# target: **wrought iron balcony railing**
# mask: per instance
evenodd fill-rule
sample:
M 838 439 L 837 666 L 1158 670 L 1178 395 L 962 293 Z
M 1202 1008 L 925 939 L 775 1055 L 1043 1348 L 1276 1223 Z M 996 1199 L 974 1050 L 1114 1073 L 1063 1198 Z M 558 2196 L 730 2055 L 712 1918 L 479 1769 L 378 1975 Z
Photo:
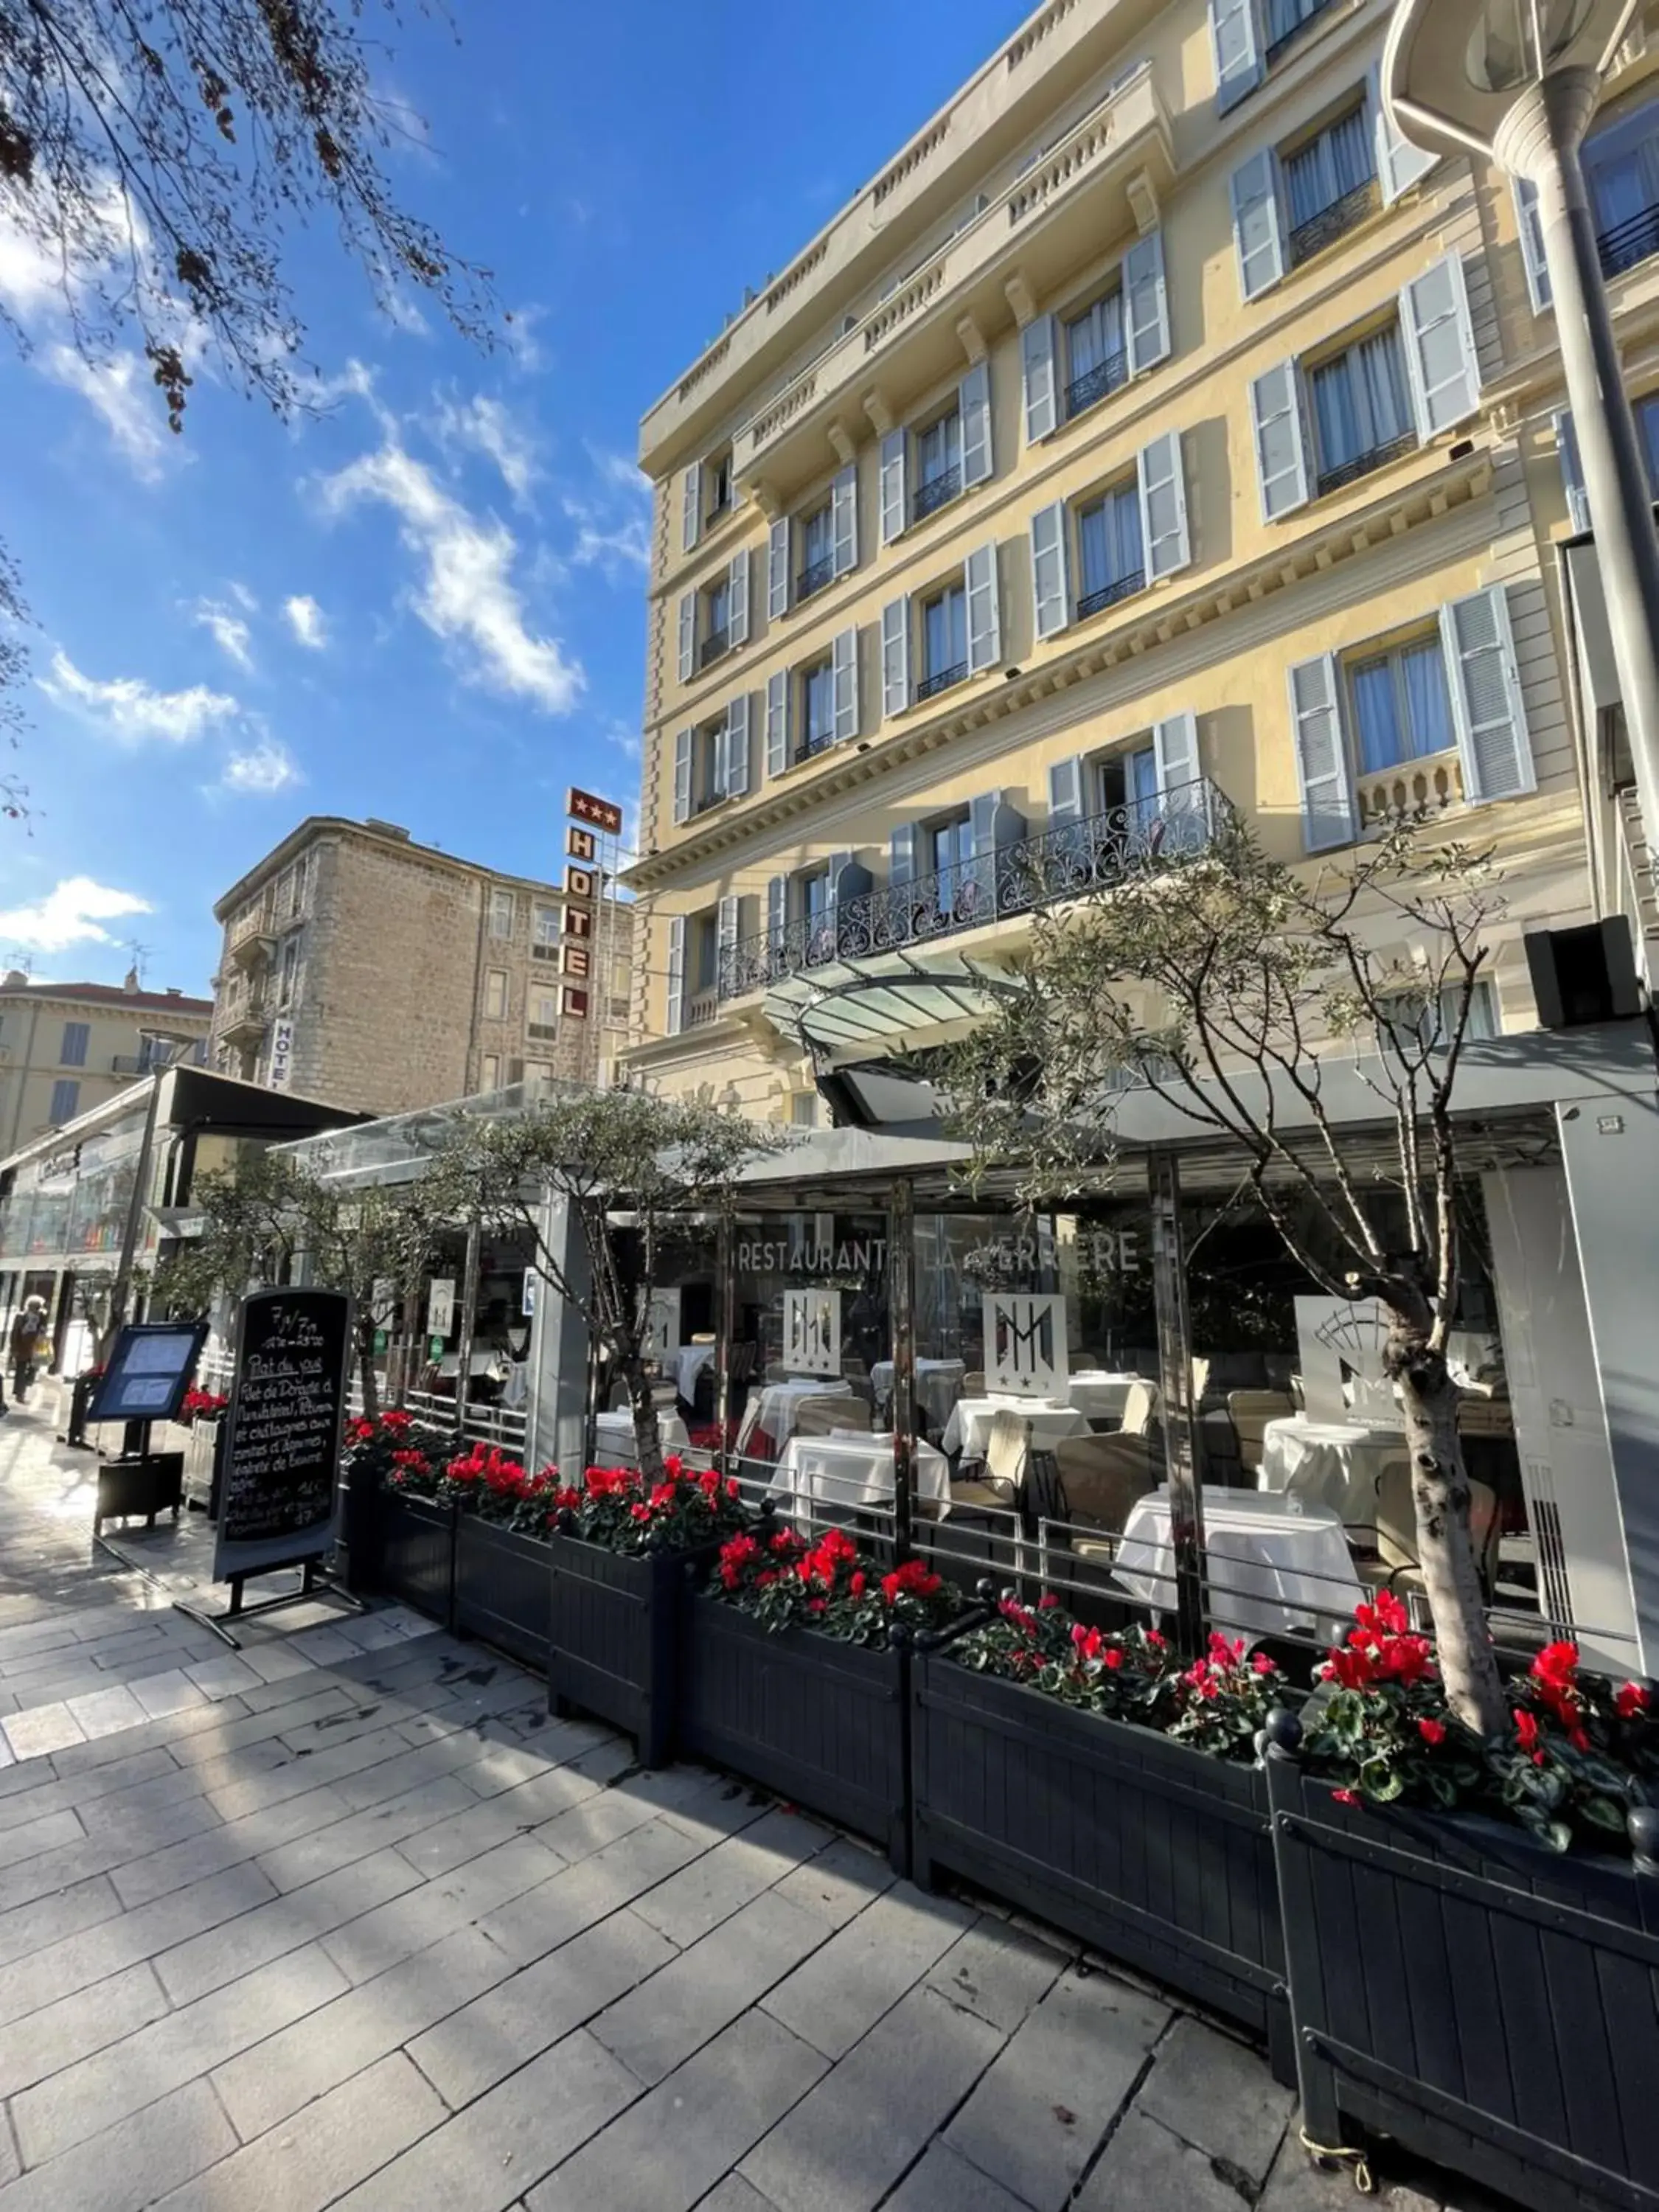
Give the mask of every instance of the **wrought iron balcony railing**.
M 920 680 L 916 687 L 917 702 L 924 702 L 967 678 L 970 670 L 968 662 L 963 661 L 930 674 Z
M 693 794 L 690 803 L 690 817 L 695 818 L 723 801 L 726 796 L 724 789 L 710 788 Z
M 939 873 L 923 876 L 841 902 L 834 917 L 799 918 L 780 928 L 739 939 L 722 949 L 719 987 L 721 1000 L 737 998 L 814 968 L 927 943 L 1099 890 L 1188 860 L 1206 850 L 1231 811 L 1225 796 L 1206 778 L 1174 787 L 1159 798 L 1132 802 L 1050 829 Z
M 1612 276 L 1631 268 L 1659 252 L 1659 205 L 1652 206 L 1598 235 L 1597 245 L 1603 275 Z
M 1298 266 L 1334 244 L 1335 240 L 1366 219 L 1381 206 L 1380 187 L 1374 176 L 1328 204 L 1289 233 L 1289 256 L 1291 267 Z
M 830 749 L 835 742 L 833 730 L 806 733 L 793 746 L 792 757 L 794 764 L 799 765 Z
M 1340 489 L 1384 466 L 1397 457 L 1416 449 L 1419 441 L 1413 430 L 1367 450 L 1337 465 L 1320 471 L 1317 477 L 1317 492 L 1321 495 Z
M 1145 569 L 1135 569 L 1111 580 L 1103 586 L 1081 595 L 1078 603 L 1077 616 L 1079 621 L 1138 592 L 1146 586 Z
M 831 556 L 811 564 L 799 573 L 796 580 L 796 598 L 798 602 L 807 599 L 826 586 L 834 580 L 836 570 L 834 557 Z
M 956 465 L 920 483 L 912 496 L 912 520 L 919 521 L 930 515 L 958 495 L 962 489 L 961 466 Z
M 1104 356 L 1099 362 L 1068 384 L 1066 392 L 1066 409 L 1068 418 L 1079 415 L 1127 382 L 1128 367 L 1127 352 L 1121 350 Z
M 730 641 L 728 628 L 712 629 L 704 639 L 700 650 L 699 667 L 707 667 L 727 651 Z
M 1334 0 L 1316 0 L 1316 4 L 1304 11 L 1295 23 L 1268 41 L 1265 52 L 1265 66 L 1270 70 L 1284 52 L 1297 40 L 1306 27 L 1329 6 L 1334 4 Z

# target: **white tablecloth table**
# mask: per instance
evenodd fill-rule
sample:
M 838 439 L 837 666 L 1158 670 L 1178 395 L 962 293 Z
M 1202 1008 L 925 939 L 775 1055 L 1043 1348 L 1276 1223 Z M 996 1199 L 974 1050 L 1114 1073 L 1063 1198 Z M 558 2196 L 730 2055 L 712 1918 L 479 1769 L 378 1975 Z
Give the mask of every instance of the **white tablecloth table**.
M 1085 1370 L 1070 1375 L 1066 1393 L 1070 1404 L 1091 1420 L 1113 1419 L 1121 1419 L 1131 1390 L 1142 1383 L 1150 1390 L 1155 1410 L 1158 1401 L 1157 1386 L 1138 1374 Z
M 1273 1419 L 1264 1425 L 1261 1484 L 1261 1493 L 1287 1493 L 1330 1507 L 1342 1522 L 1352 1527 L 1375 1525 L 1377 1483 L 1385 1465 L 1408 1456 L 1402 1429 L 1358 1423 L 1320 1423 L 1298 1414 Z
M 1210 1604 L 1214 1626 L 1233 1636 L 1259 1637 L 1311 1629 L 1321 1641 L 1336 1641 L 1352 1624 L 1353 1608 L 1364 1597 L 1338 1514 L 1327 1506 L 1285 1493 L 1249 1492 L 1206 1485 L 1202 1494 L 1206 1549 L 1210 1559 Z M 1130 1594 L 1160 1611 L 1172 1611 L 1176 1604 L 1168 1485 L 1137 1499 L 1127 1516 L 1114 1569 L 1114 1578 Z
M 785 1501 L 787 1510 L 823 1505 L 845 1510 L 890 1507 L 894 1495 L 894 1446 L 890 1434 L 821 1437 L 793 1437 L 781 1453 L 769 1491 Z M 943 1455 L 924 1442 L 917 1443 L 914 1490 L 917 1498 L 933 1501 L 948 1511 L 950 1495 L 949 1467 Z
M 498 1382 L 505 1382 L 512 1364 L 506 1354 L 498 1349 L 488 1346 L 474 1347 L 470 1358 L 469 1376 L 471 1380 L 485 1379 Z M 458 1352 L 443 1353 L 435 1364 L 435 1373 L 442 1379 L 454 1380 L 459 1372 L 459 1356 Z
M 793 1435 L 800 1401 L 811 1396 L 856 1396 L 850 1383 L 841 1377 L 791 1377 L 781 1382 L 767 1384 L 750 1402 L 758 1407 L 755 1425 L 781 1449 Z
M 959 1396 L 966 1370 L 964 1362 L 956 1359 L 920 1358 L 916 1360 L 916 1395 L 931 1425 L 941 1428 L 948 1422 L 952 1407 Z M 871 1368 L 871 1382 L 878 1404 L 885 1404 L 892 1395 L 895 1381 L 895 1368 L 892 1361 L 878 1361 Z
M 596 1455 L 599 1464 L 635 1466 L 637 1460 L 633 1415 L 630 1410 L 623 1408 L 599 1412 L 596 1418 Z M 658 1410 L 659 1436 L 665 1450 L 684 1450 L 689 1447 L 689 1438 L 684 1423 L 676 1412 Z
M 1088 1417 L 1071 1404 L 1058 1401 L 999 1394 L 958 1400 L 952 1408 L 941 1440 L 944 1450 L 975 1459 L 985 1455 L 995 1413 L 1005 1409 L 1016 1413 L 1025 1425 L 1031 1446 L 1039 1449 L 1050 1449 L 1060 1440 L 1091 1434 Z
M 696 1382 L 703 1369 L 714 1364 L 717 1350 L 716 1345 L 682 1345 L 674 1354 L 673 1370 L 679 1397 L 688 1404 L 694 1402 Z

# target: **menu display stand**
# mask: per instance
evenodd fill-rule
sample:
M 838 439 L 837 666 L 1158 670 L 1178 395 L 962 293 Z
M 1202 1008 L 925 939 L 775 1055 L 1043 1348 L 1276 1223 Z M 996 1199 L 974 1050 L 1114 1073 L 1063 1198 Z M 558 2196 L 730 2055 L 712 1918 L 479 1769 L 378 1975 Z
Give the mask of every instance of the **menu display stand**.
M 175 1419 L 191 1381 L 208 1330 L 205 1322 L 124 1323 L 103 1374 L 95 1379 L 86 1415 L 87 1421 L 121 1420 L 125 1424 L 121 1453 L 100 1465 L 93 1533 L 94 1544 L 119 1559 L 123 1557 L 101 1537 L 104 1520 L 143 1516 L 153 1528 L 157 1513 L 171 1510 L 176 1520 L 182 1505 L 183 1453 L 152 1453 L 149 1448 L 152 1423 Z

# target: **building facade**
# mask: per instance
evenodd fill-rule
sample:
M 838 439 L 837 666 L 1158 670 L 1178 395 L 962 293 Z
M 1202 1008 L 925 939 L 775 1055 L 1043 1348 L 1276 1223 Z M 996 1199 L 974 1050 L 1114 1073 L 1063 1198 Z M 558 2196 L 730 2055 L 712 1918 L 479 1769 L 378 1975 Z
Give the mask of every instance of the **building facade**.
M 537 1079 L 601 1080 L 625 1036 L 633 909 L 613 897 L 597 902 L 591 939 L 599 949 L 586 1018 L 570 1016 L 560 980 L 566 896 L 557 885 L 503 874 L 412 842 L 406 830 L 385 823 L 310 817 L 222 898 L 214 909 L 224 933 L 213 1009 L 212 1063 L 226 1073 L 374 1112 L 394 1112 Z
M 212 1002 L 177 990 L 144 991 L 132 970 L 121 988 L 93 983 L 34 983 L 24 971 L 13 969 L 0 983 L 0 1158 L 100 1106 L 180 1052 L 198 1060 L 204 1056 L 213 1011 Z
M 675 1090 L 705 1086 L 763 1118 L 813 1121 L 816 1069 L 945 1033 L 962 957 L 995 963 L 1019 949 L 1034 900 L 1201 848 L 1218 806 L 1240 811 L 1276 856 L 1317 866 L 1403 812 L 1498 853 L 1510 907 L 1480 1021 L 1496 1032 L 1535 1024 L 1522 934 L 1627 907 L 1646 947 L 1648 911 L 1617 758 L 1616 703 L 1585 696 L 1564 551 L 1580 527 L 1553 325 L 1528 207 L 1485 164 L 1422 156 L 1393 137 L 1376 91 L 1388 0 L 1050 0 L 725 330 L 644 418 L 640 459 L 656 487 L 637 889 L 649 933 L 636 995 L 638 1076 Z M 1659 58 L 1638 32 L 1626 51 L 1588 158 L 1630 365 L 1659 392 Z M 852 963 L 861 993 L 812 1030 L 817 973 Z M 1643 416 L 1659 457 L 1659 396 Z

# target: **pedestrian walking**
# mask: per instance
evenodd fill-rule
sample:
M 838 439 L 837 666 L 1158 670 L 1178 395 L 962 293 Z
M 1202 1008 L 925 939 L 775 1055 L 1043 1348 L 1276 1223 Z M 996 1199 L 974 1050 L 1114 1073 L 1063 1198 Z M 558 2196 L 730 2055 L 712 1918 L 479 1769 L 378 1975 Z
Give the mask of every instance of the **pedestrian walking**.
M 11 1374 L 14 1400 L 20 1404 L 25 1401 L 33 1377 L 34 1365 L 46 1335 L 46 1310 L 45 1302 L 38 1294 L 28 1297 L 13 1323 L 9 1336 L 8 1364 Z

